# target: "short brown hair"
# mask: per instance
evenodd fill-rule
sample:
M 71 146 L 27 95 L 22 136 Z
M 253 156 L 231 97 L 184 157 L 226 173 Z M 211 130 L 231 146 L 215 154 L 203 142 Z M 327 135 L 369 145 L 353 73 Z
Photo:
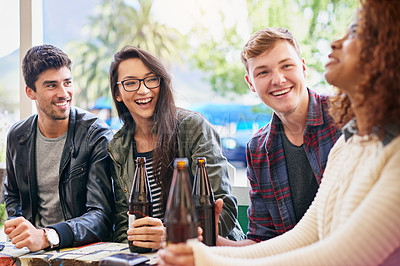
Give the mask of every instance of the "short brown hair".
M 241 55 L 241 60 L 245 67 L 248 73 L 248 59 L 258 56 L 266 51 L 271 50 L 275 46 L 277 42 L 283 40 L 288 41 L 292 45 L 300 58 L 300 48 L 298 42 L 290 31 L 284 28 L 278 27 L 280 28 L 272 28 L 268 27 L 263 29 L 259 30 L 253 34 L 243 48 Z
M 65 66 L 71 71 L 71 61 L 67 55 L 60 49 L 54 46 L 47 44 L 35 46 L 28 50 L 22 62 L 22 67 L 24 79 L 27 86 L 36 92 L 35 83 L 38 79 L 39 75 L 45 71 L 52 68 L 59 69 Z

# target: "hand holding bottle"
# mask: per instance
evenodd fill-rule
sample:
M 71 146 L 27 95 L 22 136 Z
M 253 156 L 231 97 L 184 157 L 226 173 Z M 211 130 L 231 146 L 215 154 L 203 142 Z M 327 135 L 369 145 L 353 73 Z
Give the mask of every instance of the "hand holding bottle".
M 161 248 L 161 243 L 165 242 L 166 234 L 166 230 L 162 223 L 161 219 L 150 217 L 143 217 L 145 218 L 136 219 L 131 225 L 132 228 L 127 231 L 129 241 L 133 241 L 133 245 L 140 247 L 146 248 L 157 249 Z
M 167 234 L 167 244 L 176 243 L 184 243 L 188 240 L 197 238 L 197 218 L 192 200 L 188 170 L 188 160 L 185 158 L 177 158 L 174 162 L 174 170 L 168 199 L 166 208 L 166 212 L 164 221 L 166 226 Z
M 217 199 L 215 202 L 215 218 L 216 236 L 216 245 L 219 246 L 219 242 L 220 238 L 224 238 L 223 237 L 218 235 L 219 229 L 218 231 L 219 216 L 222 210 L 223 206 L 223 200 L 221 199 Z
M 217 199 L 215 202 L 215 216 L 216 238 L 218 239 L 219 236 L 218 235 L 219 230 L 218 227 L 219 220 L 219 216 L 222 211 L 223 207 L 223 203 L 224 204 L 222 199 Z M 200 227 L 198 227 L 198 239 L 201 243 L 203 240 L 203 235 L 202 237 L 203 231 L 204 230 Z
M 179 244 L 170 244 L 168 245 L 168 249 L 162 249 L 158 251 L 157 261 L 157 265 L 163 266 L 167 265 L 184 266 L 193 266 L 194 264 L 194 257 L 193 252 L 191 247 L 186 244 L 182 243 L 177 243 Z
M 131 252 L 145 253 L 150 252 L 152 248 L 146 246 L 151 246 L 153 243 L 150 241 L 148 245 L 143 245 L 147 240 L 145 239 L 148 235 L 149 226 L 145 223 L 141 225 L 135 221 L 142 219 L 150 218 L 152 215 L 153 204 L 151 192 L 146 169 L 146 157 L 138 157 L 136 160 L 136 168 L 133 181 L 132 188 L 129 201 L 128 222 L 128 236 L 129 248 Z M 133 239 L 141 245 L 136 245 L 132 242 L 132 238 L 136 238 L 136 234 L 140 226 L 144 226 L 143 230 L 139 230 L 140 234 L 139 233 L 138 239 Z M 155 226 L 160 224 L 156 221 L 154 221 Z M 129 237 L 130 233 L 132 234 L 130 240 Z M 137 230 L 129 231 L 132 229 L 136 229 Z M 131 228 L 133 226 L 136 228 Z M 153 230 L 149 230 L 153 232 Z
M 217 237 L 218 235 L 218 231 L 219 233 L 218 226 L 219 220 L 219 216 L 222 211 L 223 207 L 223 203 L 224 204 L 222 199 L 217 199 L 215 202 L 215 219 L 216 233 Z

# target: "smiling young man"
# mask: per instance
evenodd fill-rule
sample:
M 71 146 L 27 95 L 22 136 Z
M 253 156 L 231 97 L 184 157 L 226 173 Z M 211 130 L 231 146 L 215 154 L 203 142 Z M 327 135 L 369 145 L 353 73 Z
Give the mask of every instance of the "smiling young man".
M 305 80 L 306 76 L 306 70 L 305 60 L 301 58 L 299 46 L 293 35 L 285 28 L 265 28 L 254 33 L 244 47 L 241 55 L 246 71 L 245 79 L 251 91 L 256 92 L 265 105 L 273 109 L 274 113 L 271 122 L 260 129 L 247 144 L 247 174 L 251 185 L 250 194 L 250 205 L 248 211 L 249 222 L 247 239 L 235 242 L 219 237 L 217 245 L 249 245 L 278 236 L 293 228 L 302 217 L 314 198 L 322 178 L 330 149 L 341 134 L 328 113 L 328 97 L 319 95 L 307 88 Z
M 4 231 L 17 248 L 27 247 L 31 252 L 47 248 L 60 248 L 110 240 L 112 233 L 113 194 L 112 190 L 109 157 L 105 147 L 113 135 L 106 124 L 90 113 L 70 105 L 74 91 L 71 73 L 71 61 L 63 51 L 51 45 L 41 45 L 30 48 L 23 60 L 23 73 L 26 84 L 26 94 L 36 105 L 37 113 L 15 124 L 10 130 L 7 141 L 7 174 L 5 199 L 9 220 L 4 223 Z

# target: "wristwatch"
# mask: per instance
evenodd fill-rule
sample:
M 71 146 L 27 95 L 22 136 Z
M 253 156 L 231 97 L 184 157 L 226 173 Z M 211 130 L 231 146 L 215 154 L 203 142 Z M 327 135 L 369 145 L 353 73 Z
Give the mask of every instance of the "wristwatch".
M 41 228 L 44 230 L 45 234 L 47 240 L 49 245 L 50 245 L 50 249 L 57 248 L 59 245 L 60 241 L 58 233 L 53 229 L 51 228 Z

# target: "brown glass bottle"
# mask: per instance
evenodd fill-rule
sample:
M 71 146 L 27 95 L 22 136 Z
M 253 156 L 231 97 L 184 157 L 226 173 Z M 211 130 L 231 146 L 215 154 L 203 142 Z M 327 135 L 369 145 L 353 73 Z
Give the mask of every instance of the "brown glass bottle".
M 210 183 L 206 169 L 206 157 L 197 157 L 196 160 L 196 169 L 192 193 L 193 201 L 196 211 L 198 221 L 200 226 L 203 230 L 203 243 L 209 246 L 216 246 L 216 235 L 215 212 L 215 204 L 213 192 Z
M 174 162 L 174 168 L 173 176 L 166 208 L 166 212 L 164 221 L 166 226 L 167 236 L 167 244 L 172 243 L 183 243 L 190 239 L 197 239 L 197 220 L 191 194 L 191 188 L 187 166 L 188 166 L 188 162 L 186 158 L 177 158 Z
M 131 225 L 134 220 L 148 216 L 152 216 L 152 212 L 153 204 L 152 197 L 147 174 L 145 163 L 146 163 L 146 157 L 138 157 L 136 160 L 136 168 L 133 181 L 129 202 L 129 216 L 128 227 L 131 228 Z M 131 241 L 129 241 L 129 248 L 131 252 L 146 253 L 150 252 L 153 249 L 134 246 Z

